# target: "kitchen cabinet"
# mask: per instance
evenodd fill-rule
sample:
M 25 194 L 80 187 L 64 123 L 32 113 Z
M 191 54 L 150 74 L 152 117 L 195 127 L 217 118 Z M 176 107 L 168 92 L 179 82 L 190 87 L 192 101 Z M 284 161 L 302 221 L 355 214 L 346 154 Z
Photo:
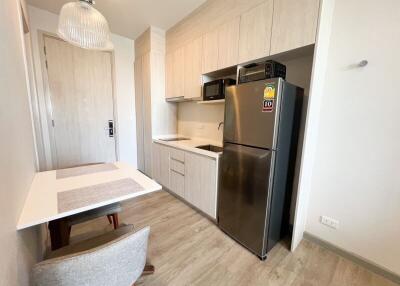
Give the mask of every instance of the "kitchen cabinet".
M 154 179 L 170 191 L 180 197 L 206 214 L 215 219 L 216 219 L 217 187 L 218 165 L 216 158 L 202 155 L 157 143 L 153 143 L 153 169 Z
M 147 30 L 135 40 L 135 52 L 134 73 L 136 117 L 136 137 L 137 147 L 138 169 L 150 177 L 159 175 L 151 173 L 158 168 L 153 168 L 154 157 L 152 154 L 152 149 L 153 136 L 160 134 L 170 134 L 176 132 L 175 120 L 177 110 L 175 106 L 165 102 L 165 45 L 163 45 L 165 38 L 164 31 L 153 27 Z
M 236 65 L 238 62 L 238 55 L 239 35 L 240 17 L 237 17 L 232 20 L 228 21 L 218 28 L 218 69 L 221 69 Z
M 152 163 L 153 171 L 152 169 L 153 175 L 153 179 L 154 179 L 162 185 L 167 188 L 170 188 L 170 161 L 169 163 L 170 157 L 170 148 L 166 146 L 159 144 L 152 143 L 153 154 L 153 158 Z
M 203 46 L 202 41 L 202 36 L 188 43 L 184 48 L 184 74 L 182 78 L 184 83 L 184 98 L 186 99 L 201 98 L 202 82 L 202 50 Z
M 166 74 L 165 77 L 166 91 L 165 95 L 166 99 L 174 98 L 174 54 L 173 52 L 166 55 L 166 61 L 165 70 Z
M 218 28 L 204 34 L 202 42 L 203 47 L 202 60 L 202 73 L 205 74 L 221 69 L 233 66 L 238 63 L 239 37 L 240 18 L 237 17 L 232 20 L 225 23 L 218 27 Z
M 216 11 L 210 6 L 210 10 L 194 17 L 190 17 L 178 25 L 179 29 L 170 29 L 168 34 L 167 49 L 170 53 L 167 57 L 167 98 L 184 98 L 189 99 L 198 97 L 199 64 L 198 55 L 201 54 L 201 74 L 207 74 L 237 65 L 239 63 L 246 63 L 291 50 L 307 46 L 315 43 L 318 23 L 320 0 L 251 0 L 247 1 L 232 1 L 230 9 Z M 193 40 L 192 35 L 202 35 L 201 45 L 199 39 Z M 217 15 L 224 19 L 223 23 L 213 20 Z M 183 55 L 180 47 L 187 43 Z M 186 68 L 178 70 L 178 65 Z M 173 78 L 178 78 L 177 82 L 173 83 Z M 182 90 L 182 81 L 186 82 Z
M 210 216 L 216 219 L 216 210 L 217 188 L 217 168 L 216 159 L 188 152 L 185 155 L 185 199 L 190 203 Z
M 137 131 L 138 144 L 137 148 L 138 152 L 138 169 L 145 173 L 146 175 L 151 176 L 152 167 L 151 166 L 151 148 L 152 136 L 151 105 L 150 82 L 150 54 L 146 53 L 140 57 L 136 58 L 134 63 L 135 75 L 135 102 L 137 107 L 136 114 L 136 125 Z
M 207 33 L 203 36 L 203 44 L 202 65 L 202 70 L 203 74 L 218 70 L 218 30 L 216 29 Z
M 152 178 L 158 182 L 161 182 L 160 165 L 160 153 L 161 145 L 152 143 Z
M 166 146 L 162 146 L 160 144 L 160 183 L 167 188 L 170 188 L 170 148 Z
M 183 97 L 184 95 L 184 46 L 166 55 L 166 97 L 167 99 Z
M 140 57 L 135 59 L 134 65 L 135 87 L 135 101 L 136 111 L 135 109 L 136 117 L 136 124 L 137 146 L 137 161 L 138 169 L 143 172 L 145 168 L 144 165 L 144 146 L 143 142 L 144 134 L 143 99 L 143 81 L 142 62 L 142 58 Z
M 274 0 L 273 24 L 272 29 L 271 50 L 271 54 L 276 54 L 309 45 L 315 43 L 318 20 L 320 0 Z
M 169 189 L 177 195 L 181 197 L 182 198 L 184 198 L 185 194 L 185 177 L 181 173 L 174 171 L 176 170 L 171 170 L 170 173 L 170 187 Z
M 265 57 L 270 55 L 271 34 L 273 14 L 273 0 L 269 0 L 253 8 L 241 15 L 240 22 L 239 54 L 239 63 L 242 63 L 256 59 Z

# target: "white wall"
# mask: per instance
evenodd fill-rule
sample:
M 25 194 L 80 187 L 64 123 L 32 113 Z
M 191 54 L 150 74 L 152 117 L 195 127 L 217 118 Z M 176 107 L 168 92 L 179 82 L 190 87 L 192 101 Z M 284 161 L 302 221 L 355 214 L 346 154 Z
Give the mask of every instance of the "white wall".
M 39 244 L 37 228 L 31 228 L 24 231 L 16 232 L 16 225 L 25 200 L 27 193 L 35 172 L 35 154 L 31 115 L 29 101 L 26 70 L 23 46 L 22 28 L 20 10 L 20 1 L 14 0 L 2 0 L 0 4 L 0 98 L 0 119 L 2 123 L 0 127 L 0 133 L 3 137 L 0 141 L 0 207 L 1 211 L 0 222 L 0 285 L 29 285 L 29 276 L 32 264 L 39 259 Z
M 193 138 L 203 138 L 220 143 L 222 143 L 223 131 L 223 126 L 218 130 L 219 122 L 224 122 L 224 104 L 198 104 L 195 102 L 183 102 L 178 104 L 178 134 L 179 134 Z
M 310 99 L 307 104 L 307 115 L 306 119 L 302 154 L 296 201 L 293 233 L 291 247 L 291 251 L 295 250 L 303 238 L 303 234 L 306 228 L 309 201 L 315 154 L 319 125 L 319 121 L 321 105 L 321 101 L 324 96 L 324 86 L 328 55 L 334 6 L 336 0 L 321 0 L 318 29 L 317 34 L 314 55 L 310 88 Z
M 118 140 L 117 148 L 119 152 L 119 159 L 137 167 L 136 136 L 134 88 L 134 71 L 133 67 L 134 57 L 134 41 L 130 39 L 114 34 L 113 33 L 111 39 L 114 45 L 115 67 L 115 93 L 117 105 L 116 107 L 117 115 L 117 128 L 116 132 Z M 49 12 L 32 6 L 28 5 L 32 31 L 32 44 L 37 84 L 39 106 L 41 115 L 41 123 L 43 127 L 43 141 L 45 152 L 45 156 L 46 166 L 41 166 L 41 169 L 51 169 L 52 158 L 51 158 L 49 133 L 47 128 L 48 122 L 46 116 L 46 104 L 44 94 L 44 89 L 39 46 L 40 41 L 38 32 L 43 31 L 56 34 L 58 23 L 58 15 Z
M 306 231 L 343 249 L 353 253 L 394 273 L 400 274 L 400 178 L 399 174 L 400 152 L 400 127 L 399 112 L 400 100 L 398 84 L 400 60 L 399 52 L 400 42 L 400 1 L 394 0 L 374 1 L 342 0 L 336 2 L 334 11 L 326 74 L 316 139 L 315 159 L 312 176 Z M 322 225 L 319 220 L 321 215 L 326 215 L 340 221 L 339 229 L 335 230 Z M 355 64 L 366 58 L 370 64 L 362 69 Z

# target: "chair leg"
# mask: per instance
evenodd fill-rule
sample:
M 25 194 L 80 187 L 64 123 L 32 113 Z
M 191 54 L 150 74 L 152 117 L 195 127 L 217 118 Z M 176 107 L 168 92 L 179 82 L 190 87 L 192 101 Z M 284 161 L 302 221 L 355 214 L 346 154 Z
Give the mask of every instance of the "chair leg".
M 114 229 L 118 229 L 119 227 L 119 222 L 118 213 L 114 213 L 116 214 L 112 214 L 113 221 L 114 227 Z
M 112 219 L 112 215 L 107 215 L 107 218 L 109 222 L 109 224 L 112 224 L 113 223 Z

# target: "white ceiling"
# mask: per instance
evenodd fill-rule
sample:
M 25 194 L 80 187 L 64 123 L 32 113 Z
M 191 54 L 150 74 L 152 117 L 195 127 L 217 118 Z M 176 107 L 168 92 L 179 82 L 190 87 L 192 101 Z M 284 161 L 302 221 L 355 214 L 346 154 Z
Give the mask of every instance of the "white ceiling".
M 134 39 L 144 31 L 151 25 L 167 30 L 178 22 L 207 0 L 96 0 L 94 7 L 104 15 L 108 21 L 112 32 L 129 38 Z M 28 4 L 54 13 L 58 14 L 63 4 L 74 1 L 75 0 L 27 0 Z

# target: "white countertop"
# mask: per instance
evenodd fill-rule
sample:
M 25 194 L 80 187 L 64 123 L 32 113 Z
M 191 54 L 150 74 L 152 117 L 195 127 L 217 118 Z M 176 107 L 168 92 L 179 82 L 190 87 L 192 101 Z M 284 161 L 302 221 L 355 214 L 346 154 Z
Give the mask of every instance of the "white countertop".
M 164 136 L 160 136 L 153 138 L 153 142 L 154 142 L 175 148 L 199 154 L 217 159 L 221 156 L 222 152 L 218 153 L 196 148 L 196 146 L 207 145 L 213 145 L 217 146 L 222 147 L 222 142 L 215 141 L 202 138 L 190 138 L 189 140 L 173 141 L 164 141 L 160 139 L 164 139 L 178 137 L 183 137 L 188 138 L 183 135 L 166 135 Z
M 41 172 L 36 174 L 32 183 L 20 217 L 17 226 L 18 230 L 82 212 L 99 207 L 129 199 L 156 191 L 161 190 L 161 186 L 154 181 L 143 174 L 130 165 L 120 162 L 113 163 L 117 168 L 114 170 L 89 174 L 79 175 L 61 179 L 57 179 L 55 170 L 51 171 Z M 119 180 L 125 178 L 129 178 L 133 180 L 143 188 L 141 191 L 135 191 L 130 194 L 95 203 L 87 206 L 60 213 L 58 210 L 58 201 L 57 197 L 59 192 L 71 190 Z

